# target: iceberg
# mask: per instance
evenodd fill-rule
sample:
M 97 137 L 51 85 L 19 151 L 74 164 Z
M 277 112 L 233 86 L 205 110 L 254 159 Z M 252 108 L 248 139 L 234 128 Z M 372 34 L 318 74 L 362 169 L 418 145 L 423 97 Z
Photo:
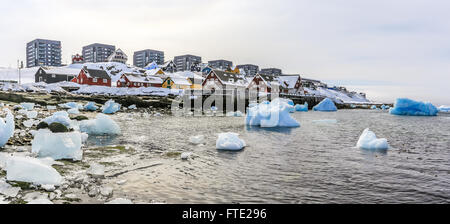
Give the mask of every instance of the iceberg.
M 81 150 L 82 142 L 83 138 L 80 132 L 57 133 L 53 133 L 47 129 L 41 129 L 36 132 L 33 140 L 32 141 L 32 152 L 37 153 L 39 157 L 49 157 L 55 160 L 66 159 L 71 159 L 75 161 L 79 161 L 82 160 L 83 151 Z
M 55 106 L 47 105 L 47 110 L 55 110 L 58 108 Z
M 80 131 L 86 133 L 90 135 L 117 135 L 121 134 L 121 130 L 118 124 L 108 116 L 104 114 L 97 114 L 96 119 L 92 120 L 84 120 L 80 122 Z
M 106 102 L 104 106 L 102 106 L 102 113 L 109 114 L 113 114 L 120 110 L 121 106 L 120 104 L 116 103 L 112 100 L 110 100 Z
M 438 110 L 435 106 L 430 103 L 420 102 L 405 98 L 400 98 L 396 100 L 396 102 L 393 109 L 392 107 L 389 112 L 394 115 L 415 116 L 436 116 L 438 112 Z
M 21 105 L 23 109 L 30 111 L 34 109 L 35 103 L 23 103 L 19 104 Z
M 386 110 L 390 109 L 390 106 L 384 105 L 382 105 L 381 108 L 382 110 Z
M 53 115 L 44 119 L 43 121 L 49 125 L 56 122 L 56 123 L 60 123 L 68 127 L 71 125 L 71 121 L 69 117 L 69 114 L 65 111 L 59 111 L 54 113 L 53 114 Z
M 28 111 L 26 114 L 26 115 L 29 119 L 33 119 L 37 117 L 38 113 L 37 111 Z
M 98 106 L 96 106 L 95 102 L 89 102 L 84 106 L 84 110 L 91 111 L 96 111 L 98 108 Z
M 83 106 L 75 102 L 68 102 L 70 103 L 60 104 L 58 105 L 61 107 L 67 109 L 71 109 L 75 108 L 78 109 L 82 109 L 83 107 Z
M 0 179 L 0 194 L 2 194 L 8 197 L 16 197 L 21 189 L 20 187 L 14 187 L 4 181 L 4 179 Z
M 226 150 L 235 151 L 242 150 L 246 145 L 245 141 L 241 139 L 238 137 L 239 135 L 235 133 L 227 132 L 229 133 L 223 133 L 219 134 L 218 138 L 216 142 L 216 148 L 219 150 Z
M 204 136 L 202 135 L 198 135 L 200 136 L 193 136 L 189 138 L 190 143 L 195 144 L 193 145 L 198 145 L 203 143 L 204 141 Z
M 439 112 L 444 113 L 450 113 L 450 106 L 447 106 L 443 105 L 438 108 Z
M 88 174 L 95 178 L 104 178 L 105 174 L 105 166 L 96 163 L 92 163 L 87 171 L 87 175 Z
M 265 101 L 258 105 L 248 108 L 248 111 L 246 119 L 246 125 L 250 126 L 271 127 L 300 127 L 300 123 L 290 116 L 290 112 L 294 107 L 290 105 L 283 99 L 278 98 L 270 102 Z
M 334 103 L 330 98 L 326 98 L 313 108 L 314 111 L 319 111 L 330 112 L 337 111 L 337 109 Z
M 377 108 L 377 106 L 376 105 L 372 105 L 371 108 L 372 110 L 376 110 Z
M 379 139 L 378 140 L 374 132 L 370 131 L 368 127 L 367 129 L 364 130 L 357 143 L 357 147 L 361 149 L 372 150 L 385 150 L 389 149 L 389 145 L 388 144 L 387 139 L 383 138 Z
M 127 108 L 129 109 L 133 109 L 131 110 L 137 109 L 137 106 L 135 105 L 131 105 Z
M 188 160 L 192 154 L 191 152 L 183 152 L 181 155 L 181 159 L 184 160 Z
M 76 115 L 81 113 L 79 112 L 78 108 L 71 108 L 73 109 L 69 109 L 67 112 L 70 114 L 75 114 Z
M 3 110 L 7 112 L 7 114 L 4 121 L 4 119 L 0 117 L 0 147 L 4 147 L 11 137 L 14 135 L 15 125 L 14 117 L 9 109 L 8 109 Z
M 308 106 L 309 106 L 307 102 L 305 102 L 304 105 L 297 104 L 295 107 L 295 110 L 299 112 L 307 112 L 308 110 Z
M 29 157 L 12 157 L 7 161 L 6 168 L 7 176 L 7 180 L 12 181 L 16 181 L 32 183 L 42 185 L 52 185 L 59 186 L 62 182 L 62 178 L 60 174 L 52 167 L 44 163 L 38 159 Z

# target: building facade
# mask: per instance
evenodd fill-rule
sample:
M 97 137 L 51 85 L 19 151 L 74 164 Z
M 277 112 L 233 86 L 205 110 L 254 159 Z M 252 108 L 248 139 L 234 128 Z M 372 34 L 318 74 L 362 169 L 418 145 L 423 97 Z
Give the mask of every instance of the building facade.
M 127 60 L 128 60 L 128 56 L 119 48 L 112 54 L 107 58 L 107 62 L 114 62 L 126 64 Z
M 37 39 L 27 43 L 26 49 L 26 62 L 28 68 L 32 67 L 41 66 L 54 66 L 58 67 L 61 66 L 61 42 L 52 40 Z
M 262 74 L 269 75 L 278 76 L 282 75 L 282 70 L 277 68 L 263 68 L 265 69 L 261 69 L 260 73 Z
M 233 67 L 233 63 L 232 61 L 222 60 L 213 60 L 215 61 L 210 61 L 208 62 L 208 66 L 214 69 L 226 70 L 231 68 Z
M 82 54 L 84 61 L 85 62 L 90 63 L 107 62 L 108 57 L 114 53 L 116 49 L 116 47 L 112 45 L 109 45 L 96 43 L 83 47 L 82 50 Z
M 237 68 L 240 69 L 244 70 L 246 76 L 248 77 L 252 77 L 259 73 L 259 66 L 250 64 L 245 64 L 243 65 L 237 65 Z
M 202 61 L 201 57 L 193 55 L 183 55 L 181 56 L 177 56 L 174 58 L 174 62 L 178 71 L 182 71 L 191 70 L 191 68 L 193 65 L 200 64 Z
M 47 69 L 49 68 L 40 67 L 36 73 L 35 74 L 35 81 L 36 83 L 40 82 L 44 82 L 49 84 L 54 83 L 62 82 L 65 81 L 69 82 L 79 74 L 81 69 L 68 68 L 64 67 L 53 68 Z
M 137 67 L 143 68 L 152 62 L 156 62 L 159 66 L 164 64 L 164 52 L 162 51 L 152 50 L 148 49 L 146 50 L 145 50 L 134 52 L 133 59 L 133 65 Z
M 83 85 L 89 85 L 106 86 L 111 87 L 111 79 L 109 75 L 104 70 L 90 69 L 86 68 L 88 67 L 84 67 L 80 72 L 77 77 L 74 78 L 70 81 Z

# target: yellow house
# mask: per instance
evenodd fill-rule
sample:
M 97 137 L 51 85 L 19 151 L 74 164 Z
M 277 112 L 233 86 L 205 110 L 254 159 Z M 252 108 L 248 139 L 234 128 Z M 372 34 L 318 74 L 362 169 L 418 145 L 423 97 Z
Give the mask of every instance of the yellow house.
M 193 86 L 190 80 L 186 78 L 180 77 L 169 77 L 165 79 L 162 86 L 163 88 L 176 89 L 190 89 L 192 85 Z

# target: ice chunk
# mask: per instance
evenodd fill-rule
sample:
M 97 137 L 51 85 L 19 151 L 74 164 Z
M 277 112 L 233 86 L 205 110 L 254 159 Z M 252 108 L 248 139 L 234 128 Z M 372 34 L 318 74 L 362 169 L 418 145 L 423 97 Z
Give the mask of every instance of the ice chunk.
M 4 195 L 8 197 L 16 197 L 19 192 L 22 189 L 19 187 L 13 187 L 9 184 L 7 183 L 2 179 L 0 179 L 0 194 Z
M 59 111 L 57 112 L 56 112 L 51 116 L 44 119 L 43 121 L 50 125 L 51 124 L 55 122 L 60 123 L 68 127 L 71 125 L 71 121 L 69 117 L 69 114 L 65 111 Z
M 438 108 L 439 110 L 439 112 L 444 113 L 450 113 L 450 106 L 443 105 Z
M 34 109 L 35 104 L 33 103 L 23 103 L 19 104 L 21 105 L 23 109 L 28 110 L 30 111 Z
M 37 111 L 28 111 L 26 114 L 26 115 L 29 119 L 33 119 L 37 117 L 38 113 Z
M 116 198 L 118 199 L 115 199 L 104 204 L 132 204 L 134 203 L 130 200 L 121 198 Z
M 259 105 L 248 108 L 248 111 L 246 119 L 246 125 L 252 126 L 271 127 L 299 127 L 300 125 L 295 119 L 291 117 L 289 113 L 294 107 L 290 105 L 283 99 L 278 98 L 270 102 L 263 102 Z
M 3 107 L 4 107 L 4 103 L 0 103 L 0 108 Z
M 79 114 L 81 113 L 79 111 L 78 108 L 71 108 L 73 109 L 69 109 L 67 112 L 70 114 L 76 114 L 74 115 Z
M 357 147 L 362 149 L 371 150 L 387 150 L 389 147 L 387 140 L 388 139 L 383 138 L 379 139 L 378 140 L 374 132 L 370 131 L 368 127 L 367 129 L 364 130 L 357 143 Z
M 330 98 L 327 98 L 325 99 L 313 108 L 314 111 L 321 111 L 328 112 L 337 111 L 337 109 L 334 103 Z
M 136 105 L 131 105 L 127 108 L 130 109 L 137 109 Z
M 96 163 L 92 163 L 91 165 L 90 163 L 90 167 L 87 171 L 87 175 L 88 174 L 95 178 L 104 178 L 105 174 L 105 166 Z
M 393 109 L 392 107 L 390 110 L 390 114 L 396 115 L 417 116 L 436 116 L 438 112 L 438 110 L 435 106 L 430 103 L 420 102 L 405 98 L 400 98 L 398 99 L 397 99 Z
M 8 113 L 7 114 L 4 121 L 4 119 L 0 117 L 0 147 L 3 147 L 9 140 L 14 134 L 15 126 L 14 117 L 9 109 L 6 109 L 4 110 Z
M 106 102 L 104 106 L 102 106 L 102 113 L 109 114 L 113 114 L 120 110 L 121 106 L 120 104 L 116 103 L 112 100 L 110 100 Z
M 204 136 L 202 135 L 198 135 L 200 136 L 194 136 L 190 137 L 189 141 L 191 141 L 189 142 L 196 145 L 201 144 L 204 142 Z
M 229 133 L 223 133 L 219 134 L 218 138 L 216 142 L 216 148 L 220 150 L 229 150 L 233 151 L 242 150 L 246 145 L 245 141 L 241 139 L 238 137 L 239 135 L 235 133 L 227 132 Z
M 35 125 L 36 125 L 40 122 L 39 121 L 31 119 L 29 120 L 27 120 L 23 122 L 23 125 L 28 128 L 30 128 Z
M 35 134 L 34 138 L 32 142 L 32 152 L 37 153 L 39 157 L 50 157 L 56 160 L 63 159 L 71 159 L 77 161 L 81 160 L 83 152 L 81 149 L 82 141 L 82 137 L 80 132 L 58 133 L 53 133 L 47 129 L 39 129 Z
M 55 106 L 47 105 L 47 110 L 55 110 L 58 108 Z
M 121 134 L 121 130 L 118 124 L 107 115 L 103 114 L 97 114 L 96 119 L 92 120 L 85 120 L 80 122 L 80 131 L 86 133 L 90 135 L 117 135 Z
M 372 110 L 376 110 L 377 108 L 377 106 L 376 105 L 372 105 L 371 108 Z
M 181 155 L 181 159 L 184 160 L 190 159 L 188 158 L 193 154 L 190 152 L 183 152 Z
M 95 105 L 95 102 L 88 102 L 84 107 L 85 110 L 90 111 L 96 111 L 98 108 L 99 107 Z
M 390 106 L 384 105 L 382 105 L 381 108 L 382 110 L 386 110 L 390 109 Z
M 308 110 L 308 106 L 309 106 L 307 102 L 306 101 L 304 105 L 299 105 L 298 103 L 295 107 L 295 110 L 301 112 L 307 112 Z
M 62 177 L 55 169 L 39 160 L 39 159 L 27 157 L 11 157 L 6 164 L 7 180 L 12 181 L 17 181 L 33 183 L 41 185 L 46 185 L 46 184 L 59 186 L 62 181 Z
M 63 104 L 59 104 L 60 107 L 67 109 L 71 109 L 75 108 L 78 109 L 82 109 L 83 107 L 83 106 L 75 102 L 70 102 Z

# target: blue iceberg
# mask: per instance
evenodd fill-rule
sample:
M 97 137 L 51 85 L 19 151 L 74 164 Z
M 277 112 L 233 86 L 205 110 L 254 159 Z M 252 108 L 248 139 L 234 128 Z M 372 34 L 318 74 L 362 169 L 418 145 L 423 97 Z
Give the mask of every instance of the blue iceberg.
M 384 105 L 382 105 L 381 108 L 382 110 L 386 110 L 390 109 L 390 106 Z
M 375 133 L 371 131 L 368 128 L 364 130 L 357 143 L 357 147 L 361 149 L 372 150 L 385 150 L 389 149 L 389 145 L 388 144 L 387 139 L 383 138 L 379 139 L 376 137 Z
M 295 110 L 299 112 L 307 112 L 308 110 L 308 106 L 309 106 L 307 102 L 306 101 L 304 105 L 300 105 L 298 104 L 295 106 Z
M 84 107 L 85 110 L 90 111 L 96 111 L 98 109 L 98 105 L 97 107 L 94 102 L 88 102 Z
M 19 104 L 21 105 L 23 109 L 30 111 L 34 109 L 35 103 L 23 103 Z
M 376 107 L 378 106 L 375 105 L 371 106 L 372 111 L 373 110 L 376 110 L 378 108 Z
M 323 111 L 328 112 L 337 111 L 337 108 L 332 100 L 328 98 L 325 99 L 313 108 L 314 111 Z
M 45 122 L 49 125 L 56 122 L 56 123 L 60 123 L 66 126 L 66 127 L 70 127 L 71 123 L 71 121 L 69 117 L 69 114 L 65 111 L 57 111 L 59 112 L 55 112 L 52 116 L 48 117 L 43 120 Z
M 438 108 L 439 112 L 444 113 L 450 113 L 450 106 L 447 106 L 443 105 Z
M 103 114 L 99 113 L 101 114 L 97 114 L 96 119 L 92 120 L 87 120 L 81 121 L 79 127 L 80 127 L 80 131 L 86 133 L 90 135 L 117 135 L 121 134 L 121 130 L 119 125 L 107 115 Z
M 7 113 L 5 120 L 2 118 L 0 118 L 0 147 L 3 147 L 8 142 L 10 138 L 14 135 L 15 125 L 14 117 L 9 109 L 5 109 L 5 110 Z
M 219 150 L 238 151 L 243 149 L 246 145 L 245 141 L 239 138 L 237 133 L 233 133 L 229 132 L 227 133 L 223 133 L 219 134 L 218 138 L 216 142 L 216 148 Z
M 396 100 L 394 107 L 390 109 L 390 114 L 396 115 L 413 116 L 436 116 L 438 112 L 438 110 L 435 106 L 430 103 L 420 102 L 405 98 L 401 98 Z
M 116 103 L 112 100 L 110 100 L 106 102 L 104 106 L 102 106 L 102 113 L 109 114 L 113 114 L 120 110 L 121 106 L 120 104 Z
M 67 109 L 71 109 L 75 108 L 77 109 L 81 109 L 83 108 L 82 105 L 79 104 L 75 102 L 68 102 L 70 103 L 60 104 L 59 105 L 59 106 L 64 108 Z
M 246 119 L 246 125 L 251 126 L 259 126 L 264 128 L 273 127 L 299 127 L 300 123 L 290 116 L 290 112 L 294 107 L 292 106 L 284 99 L 277 98 L 271 102 L 264 102 L 258 105 L 248 108 L 248 111 Z

